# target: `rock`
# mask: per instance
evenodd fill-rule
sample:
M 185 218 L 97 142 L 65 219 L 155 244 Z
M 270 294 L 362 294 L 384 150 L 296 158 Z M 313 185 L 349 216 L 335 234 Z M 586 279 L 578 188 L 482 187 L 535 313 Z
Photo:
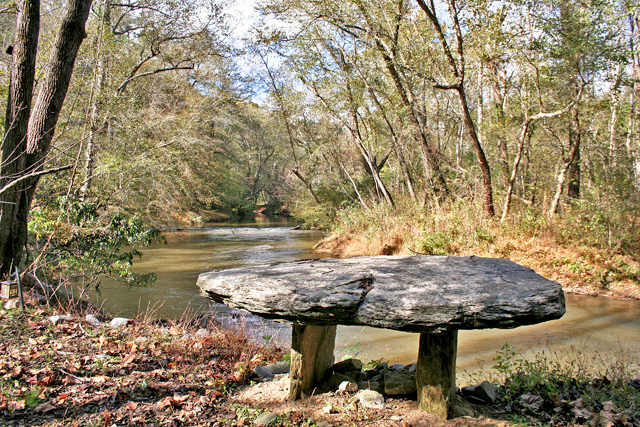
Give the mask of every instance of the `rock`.
M 452 407 L 451 418 L 466 417 L 475 417 L 476 413 L 468 402 L 463 398 L 455 394 L 454 401 Z
M 363 363 L 358 359 L 353 358 L 349 358 L 336 363 L 330 368 L 332 372 L 343 374 L 347 374 L 347 372 L 356 371 L 361 371 L 363 367 Z
M 93 326 L 100 326 L 101 324 L 100 320 L 94 315 L 90 314 L 88 314 L 85 316 L 85 320 L 90 324 Z
M 49 319 L 54 325 L 60 322 L 67 321 L 71 321 L 72 319 L 72 317 L 68 315 L 53 315 L 55 316 L 50 316 Z
M 373 256 L 338 259 L 330 258 L 242 267 L 201 274 L 197 283 L 204 296 L 234 308 L 240 308 L 266 318 L 282 319 L 312 325 L 360 325 L 414 332 L 424 332 L 457 329 L 509 328 L 560 318 L 565 313 L 565 301 L 561 286 L 540 276 L 532 270 L 505 259 L 473 257 L 435 256 Z
M 289 373 L 290 369 L 290 362 L 286 361 L 279 361 L 281 362 L 276 362 L 265 366 L 265 368 L 272 372 L 274 374 L 273 375 Z
M 362 406 L 366 408 L 377 409 L 384 409 L 384 397 L 379 392 L 372 390 L 360 390 L 355 396 L 359 401 Z
M 379 364 L 371 371 L 367 371 L 369 372 L 373 372 L 374 376 L 375 374 L 376 373 L 380 373 L 384 371 L 389 370 L 389 367 L 387 362 L 383 362 Z
M 13 299 L 5 302 L 4 307 L 5 310 L 11 310 L 18 309 L 20 306 L 20 304 L 18 300 L 17 299 Z
M 253 373 L 265 379 L 274 379 L 274 375 L 270 370 L 263 366 L 257 366 L 253 369 Z
M 364 372 L 358 371 L 348 371 L 343 374 L 349 377 L 354 381 L 356 382 L 361 381 L 365 381 L 367 380 L 367 376 Z
M 415 373 L 417 369 L 417 363 L 413 363 L 411 364 L 406 366 L 407 371 L 411 373 Z
M 357 384 L 351 381 L 343 381 L 338 387 L 338 388 L 337 392 L 341 394 L 350 393 L 356 392 L 358 389 Z
M 358 389 L 361 390 L 370 390 L 375 391 L 379 393 L 384 393 L 384 387 L 382 383 L 383 382 L 369 381 L 359 381 L 361 382 L 357 382 Z
M 119 328 L 124 326 L 128 326 L 131 321 L 131 320 L 127 318 L 117 317 L 111 320 L 110 324 L 109 324 L 111 328 Z
M 272 423 L 277 417 L 277 415 L 273 413 L 269 412 L 264 412 L 266 413 L 263 413 L 255 419 L 254 424 L 254 425 L 259 426 L 266 426 Z
M 406 395 L 413 394 L 417 391 L 415 375 L 405 370 L 397 370 L 395 371 L 387 371 L 384 376 L 384 386 L 385 394 L 389 396 Z
M 321 420 L 315 424 L 316 426 L 317 427 L 333 427 L 333 424 L 332 424 L 325 420 Z
M 328 382 L 328 386 L 333 390 L 337 389 L 343 382 L 345 382 L 356 383 L 350 378 L 345 375 L 337 373 L 334 373 L 330 378 Z
M 638 390 L 640 390 L 640 378 L 638 378 L 631 380 L 629 383 L 631 386 Z
M 497 400 L 497 396 L 498 390 L 494 385 L 487 381 L 483 381 L 483 382 L 477 385 L 463 387 L 461 391 L 464 396 L 470 400 L 477 403 L 493 403 Z
M 401 364 L 394 364 L 389 368 L 392 370 L 399 370 L 405 368 L 405 365 Z
M 196 337 L 201 338 L 209 337 L 211 334 L 211 333 L 208 329 L 204 328 L 200 328 L 195 334 Z
M 542 405 L 544 401 L 542 397 L 537 395 L 527 393 L 520 396 L 520 404 L 524 407 L 535 413 L 541 411 Z

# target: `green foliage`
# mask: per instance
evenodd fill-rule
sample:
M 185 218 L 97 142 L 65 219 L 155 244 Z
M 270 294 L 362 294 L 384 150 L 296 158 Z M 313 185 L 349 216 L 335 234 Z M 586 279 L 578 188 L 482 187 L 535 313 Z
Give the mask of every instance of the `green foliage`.
M 451 244 L 453 237 L 450 232 L 440 231 L 434 231 L 426 234 L 420 242 L 420 246 L 423 253 L 431 255 L 447 255 L 451 253 Z
M 126 216 L 121 212 L 102 212 L 98 203 L 77 201 L 62 196 L 49 205 L 39 206 L 32 210 L 29 225 L 32 256 L 41 261 L 37 267 L 45 270 L 49 278 L 65 280 L 80 279 L 83 284 L 89 285 L 103 276 L 108 276 L 131 286 L 141 286 L 153 283 L 156 277 L 152 274 L 137 274 L 130 270 L 134 260 L 142 256 L 140 248 L 163 239 L 158 230 L 146 228 L 140 218 Z
M 640 404 L 640 392 L 629 384 L 633 376 L 630 360 L 620 357 L 612 363 L 599 359 L 595 356 L 588 356 L 578 351 L 568 356 L 562 357 L 552 352 L 547 355 L 543 353 L 528 357 L 516 353 L 515 347 L 505 343 L 496 354 L 492 368 L 499 373 L 502 383 L 500 387 L 500 400 L 506 411 L 544 425 L 563 423 L 598 423 L 608 417 L 631 420 L 638 417 L 636 410 Z M 598 371 L 598 366 L 605 368 Z
M 355 345 L 348 347 L 343 348 L 340 352 L 341 353 L 340 360 L 345 360 L 353 358 L 357 358 L 357 357 L 360 353 L 359 344 L 361 343 L 356 343 Z

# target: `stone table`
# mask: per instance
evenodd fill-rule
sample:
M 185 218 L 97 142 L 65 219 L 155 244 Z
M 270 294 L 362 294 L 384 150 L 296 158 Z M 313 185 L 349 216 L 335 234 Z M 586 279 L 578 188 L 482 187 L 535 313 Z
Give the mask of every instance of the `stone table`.
M 373 256 L 341 259 L 308 260 L 243 267 L 201 274 L 197 283 L 203 295 L 231 307 L 245 310 L 265 318 L 293 322 L 290 399 L 298 399 L 322 381 L 326 371 L 333 363 L 336 325 L 358 325 L 420 333 L 416 378 L 419 408 L 446 418 L 450 410 L 455 390 L 455 368 L 457 348 L 457 331 L 461 329 L 512 328 L 559 318 L 565 313 L 565 299 L 560 285 L 537 274 L 532 270 L 505 259 L 443 256 Z

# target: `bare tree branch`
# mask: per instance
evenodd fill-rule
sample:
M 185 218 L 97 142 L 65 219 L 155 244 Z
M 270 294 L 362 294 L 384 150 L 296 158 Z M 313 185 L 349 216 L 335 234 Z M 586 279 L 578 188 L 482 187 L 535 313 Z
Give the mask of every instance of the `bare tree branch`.
M 48 169 L 30 173 L 13 180 L 0 189 L 0 194 L 1 194 L 23 181 L 31 178 L 38 177 L 45 175 L 59 172 L 71 169 L 73 165 L 67 165 L 59 167 Z

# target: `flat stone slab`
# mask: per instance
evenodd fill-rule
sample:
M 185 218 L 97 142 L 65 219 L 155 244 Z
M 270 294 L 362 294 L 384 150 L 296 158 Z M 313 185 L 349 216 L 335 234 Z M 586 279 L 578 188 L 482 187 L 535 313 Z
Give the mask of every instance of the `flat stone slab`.
M 315 325 L 360 325 L 413 332 L 436 332 L 444 330 L 492 328 L 510 328 L 559 318 L 565 313 L 565 299 L 561 286 L 510 260 L 493 258 L 441 256 L 373 256 L 341 259 L 324 259 L 277 263 L 229 269 L 201 274 L 197 283 L 203 295 L 234 308 L 243 309 L 266 318 Z

